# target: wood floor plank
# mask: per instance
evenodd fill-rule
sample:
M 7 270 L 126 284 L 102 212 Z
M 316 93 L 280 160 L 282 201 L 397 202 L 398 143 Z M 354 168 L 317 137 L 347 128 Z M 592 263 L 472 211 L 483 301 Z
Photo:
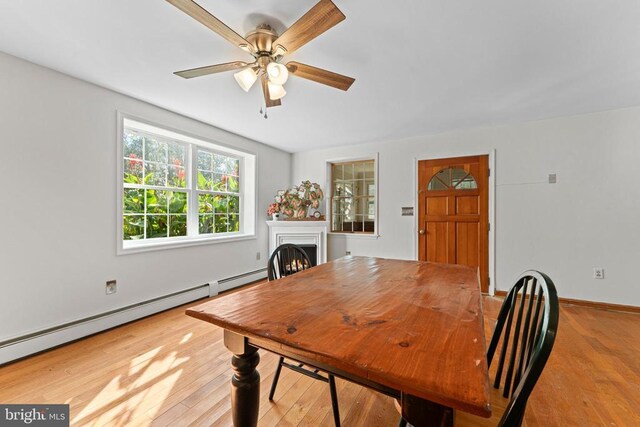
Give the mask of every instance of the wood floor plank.
M 72 425 L 121 426 L 231 426 L 229 397 L 230 355 L 222 344 L 222 331 L 214 326 L 185 316 L 182 306 L 0 368 L 0 402 L 67 403 L 71 405 Z M 525 426 L 640 426 L 640 315 L 562 304 L 559 330 L 553 354 L 530 399 L 525 418 Z M 259 423 L 260 427 L 283 426 L 333 426 L 333 419 L 328 385 L 283 369 L 274 403 L 267 399 L 278 356 L 260 350 L 261 361 L 258 367 L 261 377 Z M 338 378 L 337 388 L 342 424 L 346 426 L 395 426 L 398 418 L 391 399 Z M 486 337 L 491 335 L 501 302 L 500 298 L 484 297 Z M 467 420 L 463 414 L 458 414 L 457 425 L 490 425 L 477 418 Z M 499 417 L 500 397 L 492 395 L 492 403 Z

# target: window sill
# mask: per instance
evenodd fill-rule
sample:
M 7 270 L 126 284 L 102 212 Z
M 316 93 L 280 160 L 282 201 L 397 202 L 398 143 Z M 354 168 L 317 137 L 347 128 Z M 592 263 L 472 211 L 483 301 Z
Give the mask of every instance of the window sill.
M 375 240 L 379 238 L 381 236 L 378 234 L 352 233 L 330 232 L 329 231 L 328 236 L 329 237 L 349 238 L 362 239 L 371 239 Z
M 135 244 L 128 243 L 133 241 L 123 242 L 117 251 L 117 255 L 125 255 L 162 250 L 181 248 L 185 247 L 207 245 L 256 239 L 256 234 L 235 234 L 228 236 L 212 237 L 194 238 L 178 240 L 156 242 L 158 241 L 135 241 Z

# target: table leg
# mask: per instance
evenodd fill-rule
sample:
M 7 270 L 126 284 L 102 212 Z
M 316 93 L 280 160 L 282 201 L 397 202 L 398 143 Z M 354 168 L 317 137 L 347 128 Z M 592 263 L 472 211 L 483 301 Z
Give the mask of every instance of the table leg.
M 256 368 L 260 360 L 258 349 L 248 344 L 247 338 L 229 331 L 225 330 L 224 337 L 224 341 L 225 345 L 233 354 L 231 362 L 234 373 L 231 382 L 231 393 L 232 415 L 233 425 L 236 427 L 253 427 L 257 426 L 259 408 L 260 386 L 260 377 Z
M 401 397 L 402 415 L 403 419 L 407 421 L 412 425 L 418 427 L 422 426 L 453 427 L 454 423 L 454 409 L 416 397 L 409 395 L 403 393 Z

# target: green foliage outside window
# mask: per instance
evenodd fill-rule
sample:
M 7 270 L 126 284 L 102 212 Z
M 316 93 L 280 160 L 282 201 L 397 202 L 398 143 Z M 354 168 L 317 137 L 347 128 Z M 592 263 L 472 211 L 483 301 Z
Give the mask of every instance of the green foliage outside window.
M 187 236 L 188 197 L 187 174 L 187 146 L 181 143 L 169 141 L 163 141 L 129 132 L 123 134 L 123 236 L 125 240 L 135 240 Z M 240 188 L 239 163 L 237 159 L 197 149 L 197 168 L 196 189 L 202 191 L 197 195 L 198 211 L 198 233 L 203 234 L 236 232 L 240 230 L 239 211 L 240 200 L 239 195 Z M 210 194 L 206 192 L 226 194 Z

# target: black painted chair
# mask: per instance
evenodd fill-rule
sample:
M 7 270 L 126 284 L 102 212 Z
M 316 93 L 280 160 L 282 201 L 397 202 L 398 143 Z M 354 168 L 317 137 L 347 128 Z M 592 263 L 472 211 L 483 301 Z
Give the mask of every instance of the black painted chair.
M 268 280 L 273 281 L 302 271 L 312 267 L 312 265 L 307 255 L 300 247 L 293 244 L 282 244 L 275 249 L 269 260 L 268 267 Z M 292 363 L 285 361 L 285 357 L 280 357 L 274 376 L 269 396 L 269 400 L 273 400 L 282 367 L 284 367 L 317 380 L 325 382 L 329 384 L 335 426 L 340 427 L 340 420 L 338 402 L 335 381 L 335 377 L 330 374 L 322 375 L 319 369 L 296 362 Z
M 493 386 L 497 391 L 502 386 L 502 397 L 509 399 L 504 412 L 498 423 L 500 427 L 517 427 L 522 425 L 528 399 L 545 366 L 554 345 L 559 319 L 559 307 L 557 293 L 553 282 L 546 274 L 533 270 L 523 272 L 506 296 L 499 313 L 493 335 L 487 351 L 487 365 L 491 366 L 496 350 L 500 347 L 498 363 Z M 483 420 L 474 417 L 470 425 L 481 425 Z M 400 426 L 407 426 L 406 420 L 401 419 Z
M 282 244 L 276 248 L 269 259 L 268 268 L 268 280 L 271 281 L 279 279 L 283 277 L 291 275 L 306 269 L 311 268 L 312 264 L 308 256 L 304 250 L 298 246 L 293 244 Z

